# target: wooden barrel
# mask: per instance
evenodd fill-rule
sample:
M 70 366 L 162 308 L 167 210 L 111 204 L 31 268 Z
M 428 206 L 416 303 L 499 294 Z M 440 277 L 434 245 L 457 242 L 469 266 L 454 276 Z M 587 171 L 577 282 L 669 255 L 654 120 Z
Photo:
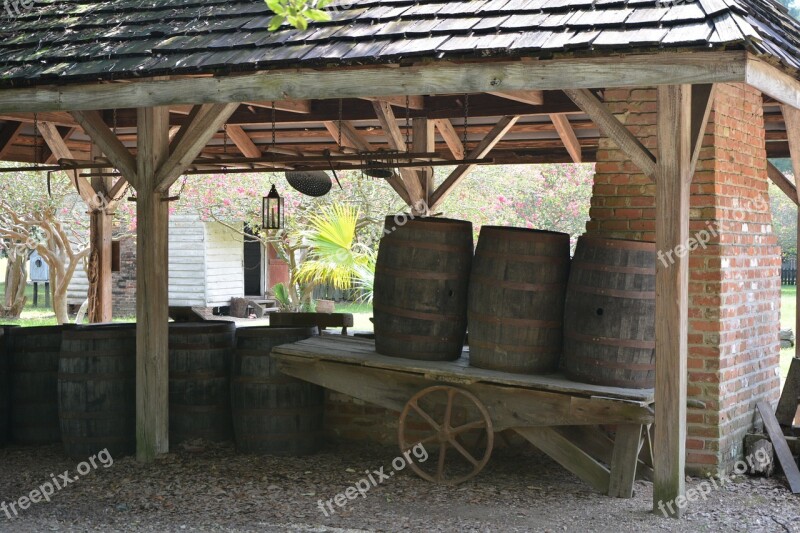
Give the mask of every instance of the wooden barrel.
M 556 371 L 561 351 L 564 302 L 569 266 L 570 243 L 568 234 L 555 232 L 492 226 L 483 226 L 481 230 L 471 271 L 469 291 L 469 331 L 470 365 L 483 368 L 518 373 L 544 373 Z
M 315 452 L 321 442 L 324 396 L 322 387 L 281 374 L 270 354 L 272 347 L 302 340 L 317 334 L 317 327 L 246 327 L 237 329 L 231 381 L 233 425 L 237 447 L 241 452 L 280 455 L 303 455 Z
M 472 223 L 466 221 L 438 218 L 424 218 L 409 220 L 399 226 L 394 217 L 387 217 L 384 237 L 380 244 L 375 271 L 373 308 L 376 351 L 384 355 L 434 361 L 458 359 L 463 349 L 467 324 L 467 300 L 469 277 L 473 253 Z
M 62 440 L 67 455 L 77 459 L 90 457 L 106 448 L 114 458 L 135 453 L 136 411 L 136 324 L 110 324 L 104 325 L 81 326 L 64 331 L 61 354 L 59 361 L 58 388 Z
M 232 439 L 232 431 L 230 401 L 230 364 L 235 341 L 236 326 L 234 322 L 222 321 L 171 323 L 169 329 L 169 411 L 170 443 L 174 445 L 184 441 L 199 438 L 219 442 Z
M 64 326 L 16 327 L 9 331 L 11 344 L 10 370 L 11 438 L 16 443 L 34 445 L 57 443 L 61 440 L 58 411 L 58 391 L 57 386 L 58 364 Z
M 655 243 L 610 239 L 583 235 L 579 239 L 572 263 L 565 304 L 563 369 L 570 378 L 593 384 L 633 388 L 653 388 L 655 378 Z
M 10 336 L 7 330 L 13 327 L 0 325 L 0 446 L 4 446 L 10 441 L 10 402 L 9 379 L 9 351 L 8 347 Z

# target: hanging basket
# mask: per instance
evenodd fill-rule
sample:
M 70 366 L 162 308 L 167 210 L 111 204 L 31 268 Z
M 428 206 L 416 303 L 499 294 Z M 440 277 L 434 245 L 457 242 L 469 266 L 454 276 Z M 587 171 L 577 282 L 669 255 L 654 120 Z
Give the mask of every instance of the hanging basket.
M 285 173 L 287 181 L 297 191 L 305 195 L 313 197 L 321 197 L 328 193 L 332 187 L 332 183 L 331 179 L 327 173 L 323 171 L 305 170 L 299 171 L 288 171 Z

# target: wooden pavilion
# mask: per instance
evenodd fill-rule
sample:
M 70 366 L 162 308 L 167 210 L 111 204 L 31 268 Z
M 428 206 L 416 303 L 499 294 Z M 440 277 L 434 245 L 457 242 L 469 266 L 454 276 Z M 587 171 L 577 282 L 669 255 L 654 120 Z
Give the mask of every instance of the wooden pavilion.
M 773 0 L 705 0 L 661 3 L 655 0 L 364 0 L 336 5 L 330 22 L 313 24 L 306 30 L 266 30 L 271 15 L 262 0 L 83 0 L 79 2 L 34 2 L 30 10 L 8 1 L 0 19 L 0 159 L 66 170 L 90 209 L 100 298 L 91 315 L 97 322 L 110 318 L 110 227 L 115 203 L 128 183 L 136 190 L 138 223 L 137 258 L 137 426 L 138 458 L 146 461 L 167 450 L 167 237 L 169 189 L 182 175 L 222 170 L 358 168 L 366 163 L 363 151 L 412 152 L 389 185 L 412 207 L 435 210 L 457 185 L 469 186 L 469 174 L 479 163 L 595 162 L 601 137 L 611 139 L 655 186 L 655 236 L 658 250 L 673 250 L 689 241 L 690 185 L 718 84 L 743 84 L 762 93 L 768 157 L 795 156 L 795 174 L 800 173 L 800 25 Z M 676 253 L 674 264 L 657 266 L 655 502 L 674 500 L 684 494 L 685 468 L 689 257 Z M 605 89 L 657 87 L 657 157 L 604 103 Z M 456 167 L 444 180 L 435 180 L 432 168 L 446 162 Z M 795 187 L 772 169 L 769 174 L 796 201 Z

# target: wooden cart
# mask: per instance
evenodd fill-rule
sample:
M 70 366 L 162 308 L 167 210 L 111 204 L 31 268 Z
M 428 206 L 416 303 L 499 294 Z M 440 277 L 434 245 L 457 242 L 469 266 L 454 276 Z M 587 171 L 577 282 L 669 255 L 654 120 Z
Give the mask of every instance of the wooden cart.
M 639 390 L 590 385 L 571 381 L 560 375 L 521 375 L 468 367 L 468 349 L 456 362 L 434 362 L 388 357 L 377 354 L 372 340 L 333 336 L 321 336 L 274 348 L 271 353 L 284 373 L 401 413 L 399 431 L 401 449 L 406 450 L 415 443 L 406 438 L 406 416 L 414 412 L 428 423 L 433 435 L 426 440 L 439 445 L 440 454 L 436 472 L 431 474 L 413 462 L 410 466 L 421 476 L 434 481 L 456 483 L 476 475 L 488 461 L 496 431 L 513 430 L 598 491 L 617 497 L 631 497 L 635 478 L 652 479 L 652 447 L 650 428 L 654 420 L 652 389 Z M 454 454 L 466 457 L 472 465 L 472 472 L 455 479 L 445 479 L 442 475 L 447 447 L 455 448 Z M 480 416 L 469 423 L 454 427 L 450 423 L 452 404 L 458 400 L 471 402 Z M 476 457 L 455 438 L 459 432 L 481 428 L 486 432 L 481 454 Z M 443 417 L 435 419 L 420 408 L 421 400 L 432 394 L 443 395 L 447 402 Z M 600 429 L 601 425 L 616 425 L 616 437 L 612 440 Z

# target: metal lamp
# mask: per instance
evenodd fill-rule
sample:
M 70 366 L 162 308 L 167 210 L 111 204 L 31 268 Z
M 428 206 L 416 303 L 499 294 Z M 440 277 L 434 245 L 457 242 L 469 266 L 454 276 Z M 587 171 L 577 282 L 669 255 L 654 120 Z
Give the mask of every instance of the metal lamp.
M 262 223 L 262 229 L 273 230 L 282 229 L 284 226 L 284 200 L 277 192 L 275 185 L 272 185 L 271 189 L 267 196 L 263 197 L 262 214 L 263 218 Z

